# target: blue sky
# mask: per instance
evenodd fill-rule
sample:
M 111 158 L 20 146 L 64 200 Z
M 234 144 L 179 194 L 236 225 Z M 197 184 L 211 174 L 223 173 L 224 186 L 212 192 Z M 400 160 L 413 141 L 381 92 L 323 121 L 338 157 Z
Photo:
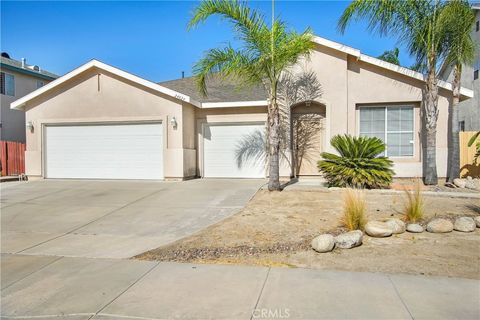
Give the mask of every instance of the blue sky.
M 36 2 L 8 1 L 1 0 L 1 50 L 9 53 L 13 59 L 27 58 L 27 63 L 40 65 L 42 68 L 61 75 L 93 58 L 97 59 L 152 81 L 160 81 L 179 78 L 183 70 L 189 76 L 193 65 L 201 56 L 203 52 L 233 40 L 231 30 L 226 22 L 215 18 L 189 32 L 185 29 L 193 8 L 199 3 L 188 1 L 168 1 L 130 2 L 122 1 L 82 2 L 60 1 L 52 2 L 40 1 Z M 364 23 L 353 23 L 343 36 L 336 31 L 336 23 L 344 8 L 348 5 L 348 1 L 276 1 L 276 14 L 287 22 L 290 27 L 300 31 L 310 26 L 317 35 L 360 49 L 364 53 L 375 56 L 396 46 L 396 39 L 379 37 L 368 33 Z M 268 18 L 271 14 L 271 1 L 252 1 L 251 5 L 264 13 Z M 412 65 L 412 60 L 402 50 L 400 58 L 402 65 Z

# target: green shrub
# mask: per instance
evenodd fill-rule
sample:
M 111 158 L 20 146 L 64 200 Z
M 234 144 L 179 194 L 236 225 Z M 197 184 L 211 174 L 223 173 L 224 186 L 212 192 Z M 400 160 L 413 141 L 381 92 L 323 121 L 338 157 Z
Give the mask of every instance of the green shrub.
M 349 230 L 364 230 L 367 220 L 365 213 L 366 209 L 366 203 L 364 194 L 361 191 L 352 189 L 346 189 L 344 196 L 343 215 L 341 219 L 341 223 Z
M 356 137 L 349 135 L 336 135 L 331 140 L 331 144 L 337 151 L 340 155 L 324 152 L 321 155 L 323 159 L 318 162 L 318 167 L 328 182 L 329 186 L 342 187 L 365 188 L 384 188 L 390 185 L 394 171 L 391 169 L 393 164 L 387 157 L 379 156 L 385 149 L 385 144 L 379 139 L 375 137 Z
M 421 192 L 421 186 L 418 181 L 413 192 L 406 190 L 405 191 L 407 198 L 404 209 L 405 221 L 413 223 L 422 220 L 424 213 L 424 200 L 423 196 Z
M 479 158 L 480 160 L 480 131 L 478 131 L 470 138 L 468 143 L 468 147 L 471 147 L 475 142 L 475 149 L 476 149 L 474 157 L 474 165 L 476 165 L 478 161 Z

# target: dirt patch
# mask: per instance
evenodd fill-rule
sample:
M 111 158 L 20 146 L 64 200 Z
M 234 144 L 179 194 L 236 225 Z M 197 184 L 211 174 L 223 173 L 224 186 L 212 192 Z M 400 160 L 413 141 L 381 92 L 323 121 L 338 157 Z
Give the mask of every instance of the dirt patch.
M 472 233 L 453 232 L 448 234 L 432 234 L 428 233 L 416 234 L 406 233 L 382 239 L 371 238 L 365 235 L 363 246 L 354 249 L 344 250 L 337 249 L 330 253 L 319 254 L 310 249 L 310 240 L 321 233 L 337 234 L 342 231 L 338 223 L 342 212 L 342 190 L 320 189 L 316 191 L 292 191 L 276 192 L 260 191 L 244 209 L 235 215 L 196 234 L 166 246 L 147 252 L 135 258 L 146 260 L 171 261 L 202 263 L 225 263 L 316 268 L 326 269 L 453 276 L 480 279 L 480 228 Z M 432 196 L 426 198 L 426 221 L 436 216 L 451 218 L 460 215 L 475 216 L 480 214 L 480 199 L 475 199 Z M 405 199 L 404 194 L 380 194 L 367 191 L 368 218 L 372 220 L 380 220 L 392 217 L 402 218 L 401 212 Z

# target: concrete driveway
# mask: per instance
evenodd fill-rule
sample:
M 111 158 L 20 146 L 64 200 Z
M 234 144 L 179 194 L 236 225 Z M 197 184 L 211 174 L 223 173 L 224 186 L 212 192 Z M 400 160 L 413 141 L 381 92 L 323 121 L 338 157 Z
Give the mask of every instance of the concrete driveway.
M 265 181 L 261 180 L 198 179 L 185 182 L 107 181 L 45 180 L 30 182 L 1 183 L 1 253 L 19 253 L 29 255 L 41 255 L 98 258 L 128 258 L 143 252 L 174 241 L 198 231 L 233 214 L 243 207 Z

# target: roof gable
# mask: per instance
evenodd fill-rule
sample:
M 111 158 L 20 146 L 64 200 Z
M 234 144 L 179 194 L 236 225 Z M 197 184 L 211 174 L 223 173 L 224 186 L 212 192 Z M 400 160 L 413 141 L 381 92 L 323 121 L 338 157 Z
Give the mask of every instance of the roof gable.
M 21 109 L 29 101 L 51 90 L 61 84 L 73 78 L 78 76 L 88 70 L 93 68 L 97 68 L 108 72 L 125 79 L 167 95 L 179 100 L 187 102 L 199 107 L 201 106 L 201 103 L 184 94 L 139 77 L 104 63 L 97 60 L 92 60 L 87 63 L 75 69 L 61 77 L 36 90 L 25 96 L 11 103 L 11 109 Z

